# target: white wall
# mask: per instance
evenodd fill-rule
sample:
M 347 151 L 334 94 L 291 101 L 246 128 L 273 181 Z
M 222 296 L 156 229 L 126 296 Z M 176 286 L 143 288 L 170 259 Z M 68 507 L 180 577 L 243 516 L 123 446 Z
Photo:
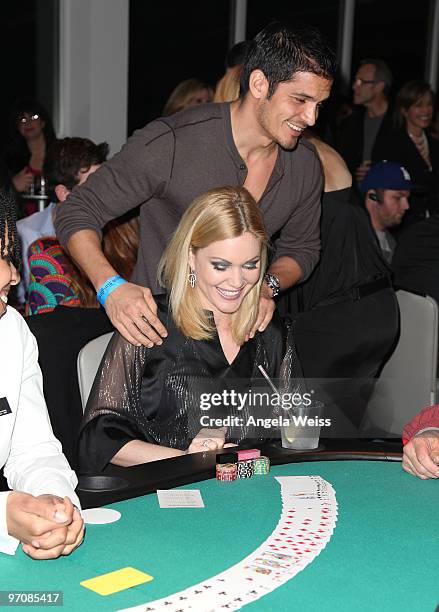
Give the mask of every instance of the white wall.
M 129 0 L 60 0 L 60 12 L 59 43 L 60 47 L 58 124 L 56 130 L 59 136 L 74 136 L 87 137 L 96 142 L 107 141 L 110 145 L 112 154 L 117 152 L 126 139 L 127 132 L 128 39 Z

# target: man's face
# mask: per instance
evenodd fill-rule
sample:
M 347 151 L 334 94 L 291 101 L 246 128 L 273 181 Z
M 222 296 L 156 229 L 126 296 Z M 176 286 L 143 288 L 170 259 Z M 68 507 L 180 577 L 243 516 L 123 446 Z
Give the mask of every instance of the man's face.
M 408 199 L 410 195 L 410 191 L 406 190 L 394 190 L 386 189 L 382 191 L 382 197 L 380 202 L 376 202 L 375 213 L 377 221 L 383 230 L 400 224 L 405 213 L 409 208 L 409 204 Z
M 353 93 L 353 102 L 357 105 L 366 105 L 372 101 L 382 90 L 382 81 L 375 81 L 375 75 L 376 69 L 374 65 L 370 64 L 365 64 L 360 66 L 357 72 L 352 85 Z
M 314 125 L 317 119 L 321 104 L 329 97 L 332 84 L 332 80 L 307 72 L 301 72 L 294 75 L 293 80 L 279 83 L 272 97 L 268 99 L 266 93 L 258 100 L 257 111 L 257 121 L 265 136 L 285 149 L 290 150 L 294 149 L 303 130 Z M 268 80 L 266 86 L 268 90 Z

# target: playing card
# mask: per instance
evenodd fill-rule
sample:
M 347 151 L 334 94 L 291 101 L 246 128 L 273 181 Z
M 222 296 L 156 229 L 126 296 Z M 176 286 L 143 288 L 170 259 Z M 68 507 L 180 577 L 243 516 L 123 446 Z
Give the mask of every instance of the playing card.
M 282 509 L 277 525 L 270 536 L 254 551 L 238 563 L 217 575 L 182 591 L 156 601 L 129 609 L 133 611 L 152 612 L 163 610 L 170 612 L 213 612 L 238 610 L 248 603 L 260 598 L 292 578 L 316 557 L 326 545 L 334 530 L 337 518 L 337 504 L 335 492 L 331 485 L 317 476 L 290 476 L 276 478 L 281 487 Z
M 169 490 L 157 490 L 157 495 L 160 507 L 163 508 L 205 508 L 204 503 L 201 495 L 200 490 L 179 489 L 173 489 Z

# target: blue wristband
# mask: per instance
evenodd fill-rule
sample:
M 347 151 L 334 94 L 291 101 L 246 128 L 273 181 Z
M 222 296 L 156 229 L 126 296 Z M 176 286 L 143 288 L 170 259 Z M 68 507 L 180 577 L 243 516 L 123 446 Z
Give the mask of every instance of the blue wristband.
M 116 276 L 111 277 L 102 285 L 97 293 L 97 299 L 99 303 L 103 306 L 105 305 L 105 302 L 110 293 L 118 287 L 123 284 L 128 282 L 119 275 L 114 275 Z

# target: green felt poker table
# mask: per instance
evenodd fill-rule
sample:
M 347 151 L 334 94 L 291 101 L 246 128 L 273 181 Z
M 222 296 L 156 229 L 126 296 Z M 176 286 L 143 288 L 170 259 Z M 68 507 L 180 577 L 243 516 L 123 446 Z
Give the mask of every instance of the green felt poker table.
M 20 549 L 14 557 L 0 555 L 1 591 L 63 591 L 63 610 L 117 610 L 165 597 L 217 574 L 243 559 L 268 537 L 276 526 L 281 512 L 280 487 L 274 476 L 318 475 L 331 483 L 335 490 L 338 504 L 338 521 L 330 541 L 316 558 L 290 581 L 258 600 L 247 605 L 245 609 L 266 611 L 399 611 L 434 611 L 439 602 L 439 538 L 438 525 L 439 483 L 433 480 L 422 481 L 403 472 L 397 453 L 375 448 L 350 454 L 331 452 L 303 455 L 279 451 L 271 452 L 273 465 L 269 475 L 224 484 L 213 478 L 215 458 L 213 453 L 164 461 L 128 469 L 116 468 L 112 475 L 125 476 L 130 485 L 116 494 L 122 500 L 108 505 L 122 512 L 120 521 L 109 525 L 88 525 L 84 544 L 70 556 L 52 561 L 32 561 Z M 79 585 L 81 581 L 130 565 L 153 576 L 152 581 L 112 595 L 101 596 Z M 200 489 L 206 508 L 160 509 L 156 494 L 139 495 L 143 485 L 144 493 L 178 484 L 179 480 L 184 488 Z M 81 493 L 84 506 L 97 505 L 114 497 L 114 492 Z

